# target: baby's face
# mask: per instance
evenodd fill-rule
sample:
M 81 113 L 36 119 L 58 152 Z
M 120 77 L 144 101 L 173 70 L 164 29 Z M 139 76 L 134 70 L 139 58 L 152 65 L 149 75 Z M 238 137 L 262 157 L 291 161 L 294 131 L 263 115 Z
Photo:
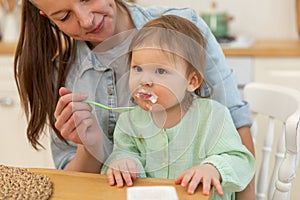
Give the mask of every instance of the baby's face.
M 151 110 L 154 105 L 159 105 L 159 107 L 163 109 L 167 109 L 176 106 L 180 106 L 180 103 L 185 96 L 187 91 L 188 83 L 186 79 L 186 71 L 187 67 L 185 62 L 183 60 L 176 58 L 170 53 L 164 52 L 160 50 L 156 49 L 144 49 L 140 50 L 136 50 L 132 52 L 132 57 L 130 71 L 129 86 L 133 97 L 137 104 L 141 107 L 146 110 Z

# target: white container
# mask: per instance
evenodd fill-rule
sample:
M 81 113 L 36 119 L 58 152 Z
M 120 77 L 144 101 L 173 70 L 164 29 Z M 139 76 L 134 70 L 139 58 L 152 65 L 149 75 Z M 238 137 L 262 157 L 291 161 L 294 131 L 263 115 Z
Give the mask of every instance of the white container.
M 127 190 L 127 200 L 178 200 L 178 198 L 175 187 L 171 186 L 136 186 L 132 187 L 128 187 Z

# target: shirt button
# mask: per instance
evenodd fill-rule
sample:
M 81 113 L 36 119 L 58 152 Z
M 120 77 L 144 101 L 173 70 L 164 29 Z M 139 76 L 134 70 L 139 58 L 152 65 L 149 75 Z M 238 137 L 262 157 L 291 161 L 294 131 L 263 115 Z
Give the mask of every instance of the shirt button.
M 107 91 L 109 95 L 112 95 L 113 93 L 113 89 L 109 88 Z
M 166 163 L 162 163 L 162 167 L 166 167 Z

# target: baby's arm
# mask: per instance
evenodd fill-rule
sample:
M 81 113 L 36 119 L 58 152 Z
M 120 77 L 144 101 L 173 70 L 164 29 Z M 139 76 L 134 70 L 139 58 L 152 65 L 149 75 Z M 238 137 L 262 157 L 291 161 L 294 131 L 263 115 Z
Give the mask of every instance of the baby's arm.
M 129 158 L 124 158 L 113 162 L 109 167 L 107 171 L 108 180 L 110 185 L 114 185 L 117 184 L 117 187 L 123 187 L 125 182 L 127 186 L 132 186 L 133 184 L 133 182 L 137 177 L 140 171 L 138 163 L 133 159 Z
M 180 175 L 179 176 L 175 181 L 176 184 L 180 184 L 184 187 L 188 186 L 188 190 L 187 190 L 189 194 L 193 194 L 200 183 L 202 182 L 203 186 L 203 194 L 205 195 L 209 195 L 209 191 L 211 190 L 211 186 L 215 187 L 216 190 L 221 197 L 223 195 L 223 191 L 221 185 L 221 176 L 219 172 L 213 165 L 207 163 L 205 164 L 199 165 L 191 168 Z
M 107 174 L 108 180 L 110 185 L 117 185 L 117 187 L 123 187 L 124 185 L 131 186 L 133 185 L 133 181 L 138 177 L 146 177 L 143 165 L 145 163 L 143 158 L 141 157 L 140 152 L 136 143 L 134 134 L 130 134 L 132 130 L 128 131 L 130 123 L 128 123 L 128 117 L 126 113 L 122 113 L 119 117 L 114 133 L 114 146 L 113 151 L 108 158 L 104 164 L 101 171 L 102 174 Z

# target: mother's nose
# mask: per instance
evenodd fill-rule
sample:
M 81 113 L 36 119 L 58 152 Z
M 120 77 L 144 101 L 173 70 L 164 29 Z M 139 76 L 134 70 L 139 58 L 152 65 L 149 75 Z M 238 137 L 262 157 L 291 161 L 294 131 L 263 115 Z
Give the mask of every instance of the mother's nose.
M 94 19 L 94 14 L 91 12 L 87 10 L 81 9 L 83 10 L 78 10 L 77 14 L 75 15 L 77 15 L 77 19 L 80 26 L 84 28 L 88 28 L 86 29 L 93 27 Z

